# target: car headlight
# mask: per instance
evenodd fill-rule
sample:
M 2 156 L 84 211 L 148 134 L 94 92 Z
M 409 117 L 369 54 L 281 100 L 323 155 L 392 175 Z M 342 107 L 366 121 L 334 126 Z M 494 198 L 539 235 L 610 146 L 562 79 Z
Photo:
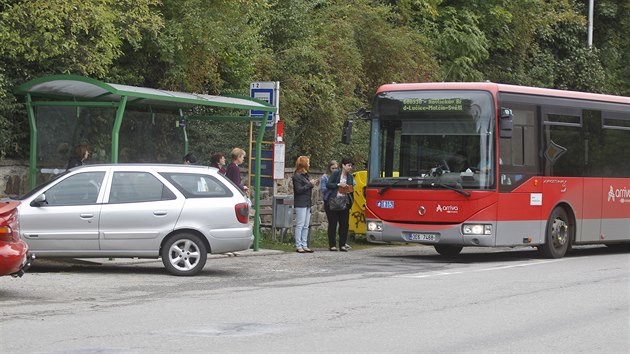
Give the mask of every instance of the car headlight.
M 382 231 L 382 222 L 378 221 L 368 221 L 366 226 L 369 231 Z
M 464 224 L 462 227 L 462 231 L 464 235 L 491 235 L 492 233 L 492 225 L 488 224 Z

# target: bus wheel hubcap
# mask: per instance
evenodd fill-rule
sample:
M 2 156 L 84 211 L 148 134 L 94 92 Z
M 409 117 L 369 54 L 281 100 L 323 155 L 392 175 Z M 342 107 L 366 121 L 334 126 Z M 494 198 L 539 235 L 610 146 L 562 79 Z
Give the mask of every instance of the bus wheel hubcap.
M 568 238 L 568 224 L 564 221 L 560 219 L 555 219 L 552 228 L 552 237 L 553 243 L 555 247 L 561 247 L 567 242 Z

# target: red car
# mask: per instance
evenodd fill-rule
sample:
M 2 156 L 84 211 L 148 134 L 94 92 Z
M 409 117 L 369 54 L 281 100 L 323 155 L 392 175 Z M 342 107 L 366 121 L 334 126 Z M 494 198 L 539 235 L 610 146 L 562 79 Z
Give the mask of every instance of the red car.
M 0 201 L 0 276 L 9 275 L 16 277 L 21 277 L 31 264 L 34 256 L 28 254 L 28 245 L 19 237 L 18 211 L 17 207 L 20 203 L 16 201 Z

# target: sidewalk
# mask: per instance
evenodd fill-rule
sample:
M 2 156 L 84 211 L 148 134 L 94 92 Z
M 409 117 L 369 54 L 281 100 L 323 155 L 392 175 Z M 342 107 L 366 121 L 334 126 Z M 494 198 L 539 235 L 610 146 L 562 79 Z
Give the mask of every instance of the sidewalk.
M 37 258 L 34 262 L 38 265 L 48 264 L 46 265 L 63 264 L 69 265 L 73 264 L 90 265 L 138 264 L 158 262 L 161 263 L 160 258 Z M 261 256 L 281 254 L 286 252 L 278 250 L 259 249 L 257 252 L 252 249 L 242 251 L 222 254 L 208 254 L 208 260 L 213 259 L 233 257 L 238 257 Z

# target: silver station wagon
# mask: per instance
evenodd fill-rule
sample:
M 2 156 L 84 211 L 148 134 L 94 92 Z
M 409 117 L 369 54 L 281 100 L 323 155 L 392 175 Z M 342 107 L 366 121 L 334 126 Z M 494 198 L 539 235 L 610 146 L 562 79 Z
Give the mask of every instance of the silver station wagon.
M 92 165 L 77 167 L 38 187 L 21 198 L 19 210 L 20 234 L 36 257 L 71 257 L 75 258 L 126 257 L 153 258 L 160 257 L 167 270 L 174 275 L 194 275 L 200 272 L 205 265 L 208 253 L 222 253 L 240 251 L 249 248 L 253 239 L 252 228 L 248 220 L 250 203 L 246 196 L 230 181 L 218 173 L 217 169 L 203 166 L 179 165 L 113 164 L 109 165 Z

